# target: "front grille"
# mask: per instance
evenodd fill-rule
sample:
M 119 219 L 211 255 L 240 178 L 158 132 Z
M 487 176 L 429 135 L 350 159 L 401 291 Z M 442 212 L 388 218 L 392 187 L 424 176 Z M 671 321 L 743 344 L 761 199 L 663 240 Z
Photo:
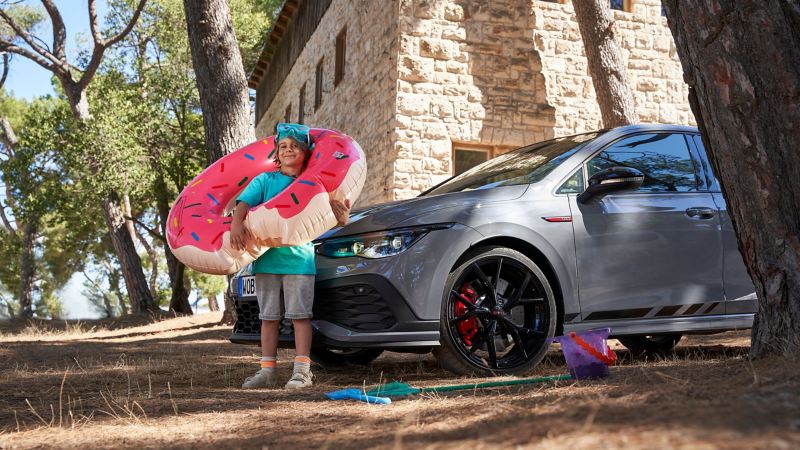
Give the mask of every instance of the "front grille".
M 388 329 L 395 325 L 397 321 L 380 293 L 368 284 L 348 285 L 315 290 L 314 313 L 314 318 L 335 323 L 350 329 L 361 331 L 375 331 Z
M 392 312 L 379 292 L 369 285 L 360 284 L 347 286 L 319 289 L 315 289 L 315 296 L 313 314 L 314 319 L 327 321 L 338 324 L 346 328 L 359 331 L 376 331 L 387 330 L 397 323 L 396 319 Z M 241 335 L 260 335 L 261 322 L 258 317 L 259 311 L 257 300 L 253 299 L 243 300 L 239 298 L 236 302 L 237 319 L 234 329 L 234 334 Z M 293 335 L 293 327 L 290 319 L 283 319 L 280 325 L 280 335 Z
M 258 316 L 259 314 L 259 308 L 257 300 L 244 300 L 238 299 L 236 303 L 237 320 L 234 326 L 234 334 L 251 335 L 260 335 L 261 321 Z M 283 319 L 280 324 L 279 333 L 282 335 L 293 335 L 293 328 L 291 320 L 287 319 Z

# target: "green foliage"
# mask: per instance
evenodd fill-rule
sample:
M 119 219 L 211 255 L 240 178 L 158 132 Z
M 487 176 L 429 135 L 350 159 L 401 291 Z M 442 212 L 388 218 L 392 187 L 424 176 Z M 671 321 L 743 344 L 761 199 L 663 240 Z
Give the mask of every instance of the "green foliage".
M 15 208 L 7 211 L 16 224 L 35 219 L 40 224 L 35 248 L 36 270 L 35 292 L 37 315 L 57 318 L 62 312 L 58 306 L 58 292 L 75 273 L 83 271 L 94 278 L 85 283 L 85 293 L 100 311 L 118 313 L 125 294 L 120 286 L 120 273 L 99 203 L 108 192 L 115 191 L 130 196 L 133 217 L 148 228 L 162 233 L 166 209 L 186 184 L 206 166 L 203 121 L 188 41 L 182 0 L 149 0 L 133 31 L 120 43 L 107 51 L 104 62 L 87 90 L 92 118 L 81 123 L 75 120 L 60 88 L 54 97 L 37 99 L 29 104 L 0 93 L 0 117 L 7 117 L 20 138 L 14 158 L 0 158 L 2 182 L 8 184 Z M 256 61 L 281 0 L 230 0 L 232 17 L 247 73 Z M 0 239 L 0 315 L 14 307 L 18 291 L 21 233 L 2 229 Z M 134 0 L 110 0 L 104 33 L 116 33 L 129 21 L 133 11 Z M 159 304 L 166 305 L 169 300 L 169 280 L 163 253 L 167 246 L 139 227 L 151 246 L 159 250 L 157 294 Z M 40 7 L 16 5 L 6 9 L 25 29 L 35 32 L 46 15 Z M 186 271 L 201 297 L 214 296 L 225 289 L 225 278 Z M 77 67 L 83 67 L 90 53 L 87 45 L 79 45 Z M 151 260 L 141 251 L 145 271 L 153 271 Z M 0 26 L 0 36 L 14 37 L 12 31 Z
M 224 292 L 227 286 L 227 280 L 225 276 L 217 275 L 212 275 L 199 272 L 189 269 L 187 269 L 187 273 L 198 296 L 202 298 L 216 297 L 220 293 Z
M 46 12 L 42 7 L 23 4 L 14 4 L 8 7 L 4 7 L 5 12 L 13 19 L 16 24 L 29 33 L 36 33 L 40 27 L 46 16 Z M 0 19 L 0 39 L 11 41 L 18 39 L 15 31 L 4 21 Z
M 278 0 L 231 0 L 230 5 L 233 24 L 246 74 L 248 74 L 253 70 L 267 38 L 267 33 L 271 27 L 275 16 L 282 2 Z

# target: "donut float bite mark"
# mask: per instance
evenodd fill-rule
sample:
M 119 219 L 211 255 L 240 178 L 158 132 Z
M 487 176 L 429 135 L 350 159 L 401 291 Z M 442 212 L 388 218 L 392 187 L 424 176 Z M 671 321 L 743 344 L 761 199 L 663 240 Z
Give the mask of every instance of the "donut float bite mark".
M 236 251 L 230 246 L 229 235 L 231 221 L 225 217 L 234 207 L 234 200 L 253 178 L 262 172 L 278 170 L 273 160 L 276 151 L 273 137 L 253 143 L 222 158 L 210 166 L 189 183 L 175 202 L 168 218 L 167 240 L 175 256 L 192 269 L 214 274 L 233 273 L 254 260 L 271 246 L 298 245 L 312 240 L 337 223 L 329 204 L 331 198 L 355 202 L 363 187 L 366 176 L 366 159 L 360 146 L 350 137 L 330 130 L 312 129 L 311 134 L 315 141 L 314 156 L 301 176 L 277 196 L 266 203 L 252 208 L 245 223 L 256 238 L 244 251 Z

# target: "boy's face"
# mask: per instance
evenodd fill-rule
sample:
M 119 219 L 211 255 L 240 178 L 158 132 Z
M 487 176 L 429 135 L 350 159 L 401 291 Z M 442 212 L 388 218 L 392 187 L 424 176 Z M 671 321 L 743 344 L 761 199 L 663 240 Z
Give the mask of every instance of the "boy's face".
M 278 142 L 278 156 L 281 166 L 289 168 L 292 167 L 302 167 L 306 157 L 306 155 L 302 145 L 292 138 L 287 137 Z

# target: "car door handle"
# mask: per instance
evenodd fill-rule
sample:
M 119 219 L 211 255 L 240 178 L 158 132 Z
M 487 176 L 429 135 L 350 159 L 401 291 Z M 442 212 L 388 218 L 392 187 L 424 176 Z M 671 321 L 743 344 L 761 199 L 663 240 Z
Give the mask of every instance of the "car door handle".
M 711 219 L 715 216 L 716 210 L 711 208 L 703 207 L 691 207 L 686 209 L 686 215 L 691 218 L 696 219 L 704 220 Z

